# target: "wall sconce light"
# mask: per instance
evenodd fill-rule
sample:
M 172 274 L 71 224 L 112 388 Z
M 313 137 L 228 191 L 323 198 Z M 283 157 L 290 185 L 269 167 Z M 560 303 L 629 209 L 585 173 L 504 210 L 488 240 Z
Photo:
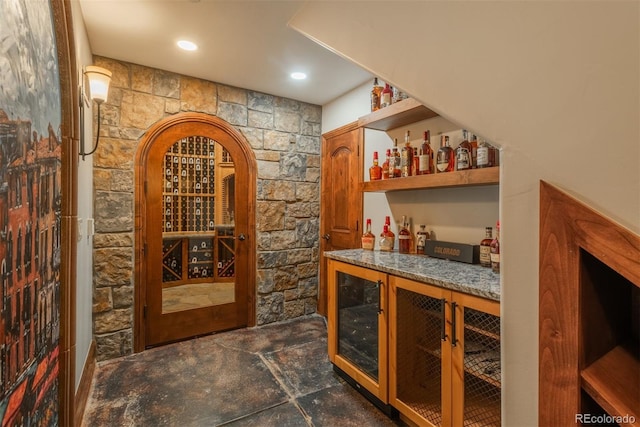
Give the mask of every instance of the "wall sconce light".
M 100 105 L 107 100 L 109 86 L 112 74 L 110 71 L 98 66 L 87 66 L 83 73 L 80 94 L 80 106 L 81 122 L 82 128 L 80 134 L 80 146 L 79 153 L 84 161 L 86 156 L 94 153 L 98 147 L 100 132 Z M 96 102 L 98 107 L 97 114 L 97 124 L 96 141 L 91 151 L 85 153 L 84 126 L 84 108 L 89 106 L 90 100 Z M 85 89 L 85 74 L 89 84 L 89 88 L 88 99 Z

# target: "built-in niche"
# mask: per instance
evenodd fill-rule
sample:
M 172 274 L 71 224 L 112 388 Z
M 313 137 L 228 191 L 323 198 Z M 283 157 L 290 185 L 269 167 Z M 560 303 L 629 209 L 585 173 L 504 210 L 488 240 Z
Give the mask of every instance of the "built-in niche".
M 542 182 L 540 195 L 539 346 L 539 425 L 569 425 L 584 424 L 640 426 L 640 236 L 632 232 L 549 184 Z

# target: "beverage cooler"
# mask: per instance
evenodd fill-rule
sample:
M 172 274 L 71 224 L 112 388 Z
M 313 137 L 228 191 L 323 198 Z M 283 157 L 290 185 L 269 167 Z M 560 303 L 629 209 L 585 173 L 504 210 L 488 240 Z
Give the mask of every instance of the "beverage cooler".
M 328 346 L 329 356 L 336 372 L 355 388 L 388 415 L 393 416 L 397 413 L 388 403 L 388 382 L 387 307 L 386 293 L 388 284 L 387 274 L 336 261 L 329 259 L 328 264 Z

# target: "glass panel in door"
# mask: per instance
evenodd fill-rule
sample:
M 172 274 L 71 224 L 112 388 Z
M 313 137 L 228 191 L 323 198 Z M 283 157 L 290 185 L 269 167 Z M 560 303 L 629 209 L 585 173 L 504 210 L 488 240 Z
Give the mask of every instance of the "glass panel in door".
M 235 250 L 234 227 L 235 173 L 233 161 L 228 151 L 213 139 L 202 136 L 189 136 L 176 141 L 165 153 L 162 179 L 163 183 L 162 200 L 162 264 L 157 267 L 162 269 L 162 314 L 172 313 L 235 302 Z
M 379 316 L 380 298 L 379 283 L 342 272 L 338 272 L 338 311 L 337 315 L 338 337 L 338 354 L 348 360 L 366 374 L 377 382 L 379 374 L 379 357 L 378 353 L 379 345 Z

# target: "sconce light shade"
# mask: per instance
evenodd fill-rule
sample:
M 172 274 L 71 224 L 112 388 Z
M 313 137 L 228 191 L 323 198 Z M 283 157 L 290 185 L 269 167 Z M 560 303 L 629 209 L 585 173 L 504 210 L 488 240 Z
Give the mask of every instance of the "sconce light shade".
M 109 86 L 112 74 L 110 71 L 98 66 L 86 66 L 85 73 L 87 76 L 89 83 L 89 95 L 90 99 L 95 101 L 99 104 L 107 100 Z

